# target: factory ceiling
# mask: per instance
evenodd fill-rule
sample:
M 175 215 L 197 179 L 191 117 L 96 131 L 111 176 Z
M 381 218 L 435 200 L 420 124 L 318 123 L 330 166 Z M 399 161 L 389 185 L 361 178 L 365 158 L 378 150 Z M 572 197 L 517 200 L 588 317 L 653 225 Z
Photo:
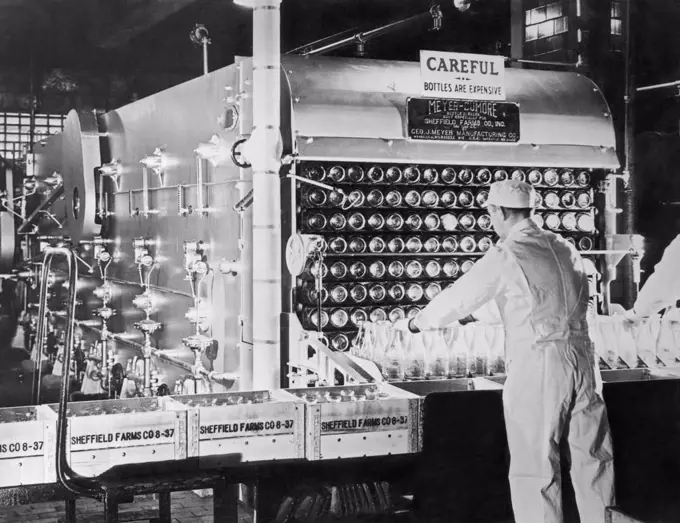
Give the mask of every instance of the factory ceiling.
M 174 73 L 181 80 L 202 74 L 201 50 L 189 40 L 189 35 L 196 23 L 205 24 L 210 32 L 210 69 L 216 69 L 232 63 L 235 55 L 250 55 L 252 42 L 252 11 L 234 4 L 233 0 L 0 0 L 0 77 L 4 68 L 20 68 L 33 71 L 32 77 L 40 83 L 55 70 L 132 74 Z M 417 60 L 419 48 L 488 53 L 495 53 L 499 42 L 503 54 L 509 54 L 510 25 L 510 0 L 436 0 L 444 12 L 443 28 L 437 33 L 430 31 L 427 21 L 375 39 L 367 46 L 368 56 L 376 58 Z M 366 30 L 427 11 L 433 0 L 283 0 L 281 38 L 284 52 L 325 37 L 339 33 Z M 634 20 L 637 85 L 680 80 L 680 0 L 635 0 Z M 453 6 L 462 2 L 469 3 L 469 8 L 464 14 Z M 352 55 L 354 48 L 342 49 L 338 54 Z
M 220 67 L 231 62 L 235 54 L 250 54 L 251 38 L 251 11 L 226 0 L 0 0 L 0 65 L 20 65 L 29 63 L 31 55 L 44 67 L 108 67 L 129 63 L 142 64 L 149 69 L 182 69 L 200 62 L 200 52 L 189 42 L 189 32 L 196 23 L 206 24 L 211 36 L 211 67 Z M 430 0 L 282 0 L 282 47 L 284 51 L 342 31 L 368 29 L 429 10 Z M 417 49 L 420 42 L 435 38 L 452 40 L 451 45 L 464 41 L 481 41 L 482 46 L 493 47 L 498 39 L 509 39 L 509 0 L 481 0 L 485 31 L 476 31 L 477 36 L 472 35 L 468 24 L 451 32 L 451 22 L 460 16 L 450 0 L 440 2 L 447 16 L 443 30 L 438 35 L 428 34 L 426 27 L 411 28 L 372 44 L 368 51 L 386 58 L 394 58 L 408 48 Z

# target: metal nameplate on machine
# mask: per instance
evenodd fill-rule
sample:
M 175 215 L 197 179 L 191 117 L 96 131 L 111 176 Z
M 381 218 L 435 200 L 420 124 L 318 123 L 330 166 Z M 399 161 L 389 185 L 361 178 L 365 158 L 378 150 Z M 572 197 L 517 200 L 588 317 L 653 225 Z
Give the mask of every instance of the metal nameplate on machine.
M 69 462 L 74 471 L 84 476 L 96 476 L 117 465 L 153 462 L 182 459 L 186 458 L 186 410 L 177 408 L 166 398 L 134 398 L 122 400 L 108 400 L 71 403 L 67 412 L 68 420 L 66 448 Z M 49 405 L 51 415 L 57 420 L 57 405 Z
M 407 98 L 407 125 L 408 137 L 415 140 L 459 141 L 472 142 L 490 142 L 513 143 L 518 142 L 520 137 L 520 112 L 518 103 L 491 101 Z
M 202 457 L 234 454 L 241 454 L 243 462 L 269 460 L 304 459 L 304 402 L 285 391 L 273 390 L 182 396 L 173 396 L 172 400 L 188 410 L 188 457 Z
M 419 432 L 420 409 L 418 396 L 384 383 L 378 384 L 332 387 L 319 387 L 312 389 L 290 389 L 290 392 L 307 401 L 306 414 L 306 458 L 313 460 L 364 457 L 414 453 L 420 451 Z
M 0 471 L 0 488 L 47 483 L 56 482 L 55 463 L 55 453 L 56 423 L 47 416 L 44 409 L 40 406 L 35 406 L 4 408 L 0 409 Z

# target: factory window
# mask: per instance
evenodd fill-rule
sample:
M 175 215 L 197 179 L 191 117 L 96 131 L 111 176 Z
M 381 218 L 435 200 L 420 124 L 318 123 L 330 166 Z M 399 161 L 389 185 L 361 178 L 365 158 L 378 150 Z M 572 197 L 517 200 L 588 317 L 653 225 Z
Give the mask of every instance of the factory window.
M 623 34 L 623 18 L 624 12 L 623 3 L 616 1 L 611 2 L 610 17 L 611 34 L 619 36 Z
M 555 2 L 525 11 L 525 26 L 526 24 L 525 39 L 527 42 L 550 37 L 567 32 L 569 27 L 566 5 L 564 2 Z
M 30 130 L 31 121 L 30 114 L 26 113 L 0 113 L 0 156 L 6 159 L 11 160 L 19 159 L 24 151 L 25 147 L 29 145 L 31 133 Z M 34 128 L 34 141 L 37 142 L 45 138 L 50 135 L 56 134 L 62 131 L 65 115 L 36 114 Z

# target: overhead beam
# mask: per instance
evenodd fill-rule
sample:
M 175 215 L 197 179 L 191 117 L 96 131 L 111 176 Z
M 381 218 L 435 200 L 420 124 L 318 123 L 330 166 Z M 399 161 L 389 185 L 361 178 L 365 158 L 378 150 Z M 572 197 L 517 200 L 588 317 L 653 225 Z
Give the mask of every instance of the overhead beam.
M 121 47 L 140 35 L 198 0 L 127 0 L 122 8 L 114 11 L 109 19 L 99 24 L 100 29 L 94 43 L 99 47 L 110 49 Z

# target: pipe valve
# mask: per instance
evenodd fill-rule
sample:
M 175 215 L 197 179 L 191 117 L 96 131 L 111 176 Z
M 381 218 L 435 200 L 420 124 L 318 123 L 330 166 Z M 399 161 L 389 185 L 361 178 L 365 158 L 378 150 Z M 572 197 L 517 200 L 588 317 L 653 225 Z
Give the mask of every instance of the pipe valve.
M 107 281 L 102 285 L 94 289 L 93 294 L 99 299 L 105 302 L 111 301 L 113 291 L 111 283 Z
M 156 174 L 161 177 L 167 167 L 167 163 L 164 149 L 161 147 L 157 147 L 153 153 L 144 157 L 140 162 L 148 169 L 152 170 Z
M 209 162 L 214 166 L 223 165 L 230 159 L 230 150 L 227 144 L 215 133 L 208 142 L 201 142 L 195 150 L 198 157 Z
M 59 186 L 63 184 L 63 178 L 60 173 L 54 172 L 51 176 L 47 177 L 42 180 L 44 184 L 48 186 L 53 190 Z
M 122 166 L 121 162 L 118 158 L 114 158 L 111 162 L 102 165 L 99 169 L 101 175 L 110 178 L 115 185 L 116 191 L 120 191 L 120 180 L 122 173 Z
M 206 246 L 202 241 L 184 241 L 184 267 L 187 274 L 187 279 L 190 279 L 193 274 L 204 275 L 208 272 L 208 267 L 206 262 L 204 261 L 204 257 Z
M 156 304 L 155 302 L 154 295 L 147 289 L 144 293 L 138 295 L 133 298 L 133 305 L 137 308 L 146 311 L 150 311 L 154 309 Z
M 199 304 L 198 306 L 190 308 L 185 315 L 189 322 L 196 325 L 200 330 L 205 331 L 210 327 L 209 322 L 210 314 L 206 307 Z

